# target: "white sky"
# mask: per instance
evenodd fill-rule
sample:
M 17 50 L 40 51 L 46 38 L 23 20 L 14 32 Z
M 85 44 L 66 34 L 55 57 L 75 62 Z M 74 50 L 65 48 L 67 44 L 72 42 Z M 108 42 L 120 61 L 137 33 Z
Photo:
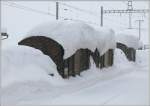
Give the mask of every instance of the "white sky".
M 9 35 L 14 37 L 19 37 L 26 34 L 31 28 L 43 22 L 48 21 L 55 19 L 55 17 L 54 16 L 44 15 L 39 13 L 28 11 L 21 9 L 20 9 L 6 5 L 8 3 L 3 1 L 1 9 L 2 9 L 1 17 L 2 27 L 8 28 L 7 29 L 7 31 Z M 74 9 L 68 7 L 61 4 L 60 7 L 60 16 L 71 19 L 82 20 L 87 21 L 85 22 L 95 23 L 98 27 L 100 23 L 100 6 L 103 6 L 105 10 L 106 9 L 127 9 L 127 2 L 123 1 L 108 2 L 100 2 L 96 1 L 90 2 L 79 2 L 65 1 L 67 2 L 62 2 L 60 3 L 65 3 L 78 8 L 86 10 L 95 14 L 95 16 L 83 12 L 77 11 Z M 128 28 L 128 15 L 126 14 L 108 14 L 104 15 L 104 26 L 107 27 L 112 28 L 114 29 L 116 33 L 123 32 L 129 33 L 133 34 L 138 37 L 138 30 L 136 29 L 130 30 L 126 29 Z M 40 1 L 31 2 L 31 1 L 25 2 L 19 1 L 17 2 L 13 2 L 27 7 L 28 7 L 46 12 L 49 12 L 55 14 L 55 2 L 51 2 L 45 1 L 44 2 Z M 148 14 L 133 14 L 132 23 L 132 24 L 134 28 L 138 28 L 138 23 L 135 21 L 138 19 L 142 19 L 145 21 L 141 24 L 143 29 L 141 33 L 142 34 L 142 38 L 140 39 L 146 43 L 148 43 Z M 136 9 L 148 9 L 148 1 L 144 1 L 140 2 L 133 2 L 133 8 Z M 63 10 L 65 9 L 69 9 L 67 11 Z M 93 25 L 95 24 L 90 24 Z

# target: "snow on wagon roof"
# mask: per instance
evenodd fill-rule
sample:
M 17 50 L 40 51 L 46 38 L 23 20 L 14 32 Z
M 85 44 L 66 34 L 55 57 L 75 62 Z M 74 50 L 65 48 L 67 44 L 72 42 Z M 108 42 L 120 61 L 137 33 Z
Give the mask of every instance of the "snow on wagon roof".
M 97 47 L 101 55 L 102 55 L 109 49 L 114 49 L 116 46 L 115 38 L 113 30 L 109 29 L 101 28 L 95 28 L 89 25 L 82 22 L 76 22 L 68 20 L 64 20 L 62 21 L 57 21 L 47 22 L 39 25 L 32 29 L 28 32 L 26 37 L 35 36 L 45 36 L 53 39 L 59 43 L 64 49 L 64 58 L 67 58 L 74 54 L 78 49 L 84 49 L 88 48 L 90 50 L 94 52 Z
M 136 49 L 140 48 L 141 46 L 142 48 L 142 42 L 140 42 L 140 41 L 136 36 L 122 33 L 120 33 L 116 35 L 116 41 L 120 43 L 122 43 L 128 46 L 129 47 Z

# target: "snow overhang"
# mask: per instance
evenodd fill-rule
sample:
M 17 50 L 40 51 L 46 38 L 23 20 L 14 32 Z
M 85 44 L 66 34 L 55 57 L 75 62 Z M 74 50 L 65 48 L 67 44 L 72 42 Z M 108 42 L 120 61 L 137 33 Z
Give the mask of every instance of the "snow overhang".
M 116 44 L 114 32 L 113 30 L 99 27 L 100 28 L 95 28 L 89 25 L 82 22 L 77 22 L 66 20 L 62 20 L 64 21 L 54 21 L 41 24 L 29 31 L 25 37 L 36 36 L 45 36 L 50 38 L 58 42 L 64 49 L 64 58 L 67 58 L 74 54 L 78 49 L 86 49 L 86 48 L 94 52 L 97 47 L 98 51 L 99 49 L 100 55 L 102 55 L 109 49 L 114 49 L 116 46 Z

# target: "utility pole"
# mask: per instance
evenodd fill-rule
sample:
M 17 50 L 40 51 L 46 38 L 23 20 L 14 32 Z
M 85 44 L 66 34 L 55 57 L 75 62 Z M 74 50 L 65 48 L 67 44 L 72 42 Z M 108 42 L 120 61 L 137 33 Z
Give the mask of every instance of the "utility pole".
M 128 0 L 128 5 L 127 9 L 123 9 L 119 10 L 121 9 L 117 10 L 118 9 L 114 10 L 110 9 L 112 10 L 104 10 L 102 6 L 101 9 L 101 26 L 105 25 L 104 24 L 103 19 L 104 14 L 129 14 L 129 29 L 133 28 L 132 27 L 132 14 L 139 13 L 137 14 L 145 13 L 143 14 L 148 13 L 150 12 L 150 9 L 133 9 L 132 2 L 132 0 Z
M 128 6 L 127 11 L 133 11 L 132 0 L 129 0 L 128 2 Z M 133 13 L 129 12 L 129 29 L 132 29 L 132 14 Z
M 129 13 L 129 29 L 132 29 L 132 13 Z
M 101 18 L 100 21 L 101 19 L 100 24 L 101 28 L 103 25 L 103 6 L 101 6 Z
M 56 20 L 60 19 L 59 18 L 59 2 L 56 2 Z
M 135 20 L 139 22 L 139 41 L 141 38 L 141 22 L 145 21 L 143 20 Z

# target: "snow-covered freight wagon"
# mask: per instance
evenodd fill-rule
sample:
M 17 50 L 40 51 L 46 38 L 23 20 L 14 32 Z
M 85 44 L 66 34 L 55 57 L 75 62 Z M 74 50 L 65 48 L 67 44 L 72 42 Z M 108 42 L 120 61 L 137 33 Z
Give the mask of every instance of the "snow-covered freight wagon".
M 91 51 L 87 49 L 80 49 L 78 50 L 70 57 L 66 59 L 65 58 L 64 64 L 65 64 L 64 68 L 64 72 L 65 74 L 63 75 L 67 76 L 65 77 L 72 76 L 80 75 L 81 72 L 90 68 L 90 61 Z
M 116 43 L 114 33 L 111 29 L 99 28 L 95 28 L 81 22 L 77 22 L 71 21 L 65 20 L 67 21 L 55 21 L 47 23 L 42 24 L 32 29 L 23 39 L 23 40 L 18 43 L 20 45 L 24 45 L 28 46 L 33 47 L 40 50 L 51 58 L 57 66 L 57 69 L 59 73 L 62 77 L 74 76 L 78 74 L 79 75 L 82 71 L 90 68 L 90 57 L 93 57 L 93 59 L 96 65 L 97 66 L 101 68 L 111 66 L 113 63 L 113 51 L 116 47 Z M 98 60 L 95 59 L 98 57 Z
M 136 50 L 137 50 L 142 47 L 142 43 L 140 42 L 138 38 L 133 35 L 123 34 L 117 34 L 116 39 L 117 44 L 117 48 L 121 49 L 124 53 L 129 61 L 136 61 Z
M 64 50 L 62 46 L 54 40 L 48 37 L 44 36 L 30 36 L 32 37 L 28 37 L 24 39 L 17 44 L 22 45 L 24 45 L 32 47 L 38 49 L 44 53 L 42 54 L 48 55 L 53 61 L 56 64 L 57 68 L 57 69 L 60 75 L 63 75 L 62 71 L 64 70 L 63 61 Z
M 108 67 L 113 65 L 114 55 L 114 49 L 110 49 L 102 55 L 100 55 L 98 50 L 96 49 L 94 52 L 93 54 L 92 52 L 92 56 L 97 68 L 101 68 Z

